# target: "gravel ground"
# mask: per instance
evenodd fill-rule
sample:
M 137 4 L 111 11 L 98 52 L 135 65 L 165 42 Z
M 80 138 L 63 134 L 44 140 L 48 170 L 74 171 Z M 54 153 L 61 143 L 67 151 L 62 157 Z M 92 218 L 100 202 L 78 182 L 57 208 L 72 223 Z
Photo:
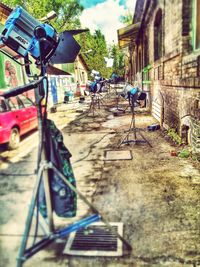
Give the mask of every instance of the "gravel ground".
M 73 155 L 71 160 L 75 174 L 78 188 L 98 209 L 100 213 L 110 222 L 123 222 L 124 228 L 124 238 L 132 245 L 132 251 L 122 257 L 84 257 L 68 256 L 61 254 L 67 240 L 60 240 L 38 253 L 26 262 L 24 266 L 34 266 L 38 264 L 42 267 L 50 266 L 89 267 L 132 267 L 153 266 L 157 267 L 168 266 L 172 267 L 187 266 L 200 266 L 200 174 L 198 164 L 194 165 L 191 159 L 183 159 L 170 155 L 172 150 L 180 151 L 181 147 L 176 147 L 165 139 L 161 130 L 150 132 L 144 131 L 143 134 L 153 147 L 147 144 L 123 145 L 118 148 L 119 142 L 129 125 L 131 116 L 128 111 L 120 116 L 113 116 L 111 112 L 96 109 L 94 118 L 92 111 L 88 114 L 83 112 L 87 107 L 87 103 L 81 106 L 74 102 L 67 106 L 60 106 L 57 113 L 51 115 L 62 130 L 65 143 Z M 37 151 L 34 147 L 29 153 L 20 158 L 15 156 L 17 162 L 12 162 L 13 156 L 8 156 L 1 166 L 0 209 L 0 267 L 11 267 L 15 266 L 18 251 L 33 188 L 35 179 L 34 173 Z M 91 213 L 90 209 L 79 198 L 77 216 L 73 219 L 65 219 L 54 216 L 56 226 L 66 225 Z M 133 160 L 121 160 L 105 161 L 104 155 L 106 150 L 114 150 L 119 151 L 130 150 L 133 156 Z M 146 112 L 138 111 L 136 117 L 136 126 L 144 129 L 156 121 Z

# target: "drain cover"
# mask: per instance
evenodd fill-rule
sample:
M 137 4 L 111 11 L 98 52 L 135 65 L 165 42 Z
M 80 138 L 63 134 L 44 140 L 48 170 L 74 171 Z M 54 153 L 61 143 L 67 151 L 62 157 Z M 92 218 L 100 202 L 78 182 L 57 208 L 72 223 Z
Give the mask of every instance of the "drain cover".
M 118 160 L 132 160 L 133 156 L 132 158 L 132 151 L 130 150 L 108 150 L 104 152 L 104 159 L 105 161 Z
M 122 247 L 122 241 L 118 239 L 115 233 L 119 233 L 122 237 L 123 231 L 123 223 L 110 223 L 112 229 L 112 233 L 103 222 L 97 222 L 90 225 L 85 228 L 79 230 L 70 234 L 67 243 L 63 252 L 65 254 L 71 255 L 88 256 L 122 256 L 123 252 Z

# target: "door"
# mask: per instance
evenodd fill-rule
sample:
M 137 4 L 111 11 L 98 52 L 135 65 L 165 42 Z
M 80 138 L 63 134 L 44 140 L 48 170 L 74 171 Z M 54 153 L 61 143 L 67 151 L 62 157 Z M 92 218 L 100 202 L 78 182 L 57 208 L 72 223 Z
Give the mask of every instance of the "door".
M 27 125 L 26 132 L 29 130 L 31 130 L 37 127 L 37 109 L 33 102 L 31 101 L 32 100 L 23 95 L 19 95 L 21 96 L 18 96 L 19 100 L 22 104 L 27 115 L 26 119 L 30 122 L 28 123 L 27 121 Z

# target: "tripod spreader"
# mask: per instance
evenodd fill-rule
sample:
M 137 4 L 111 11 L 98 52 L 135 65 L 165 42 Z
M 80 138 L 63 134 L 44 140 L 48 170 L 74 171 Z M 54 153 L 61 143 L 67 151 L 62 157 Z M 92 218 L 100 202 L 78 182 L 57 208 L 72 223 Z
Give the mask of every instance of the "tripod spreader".
M 55 240 L 59 238 L 63 238 L 70 233 L 74 231 L 76 231 L 89 225 L 94 222 L 99 221 L 101 218 L 102 217 L 98 214 L 94 214 L 90 216 L 72 224 L 64 228 L 46 236 L 41 240 L 39 241 L 29 248 L 25 250 L 24 254 L 22 258 L 18 258 L 17 260 L 23 262 L 41 250 L 49 245 Z

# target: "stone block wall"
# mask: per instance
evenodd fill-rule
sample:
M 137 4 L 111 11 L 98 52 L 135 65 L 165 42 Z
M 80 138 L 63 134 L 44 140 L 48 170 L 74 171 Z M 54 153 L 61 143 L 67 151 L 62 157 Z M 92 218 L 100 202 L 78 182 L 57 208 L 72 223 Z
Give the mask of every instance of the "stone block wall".
M 200 98 L 200 51 L 193 52 L 191 42 L 191 5 L 192 1 L 188 0 L 174 0 L 168 1 L 158 0 L 156 5 L 152 5 L 152 9 L 147 12 L 146 16 L 145 33 L 148 37 L 149 51 L 149 62 L 152 67 L 149 74 L 151 82 L 151 100 L 155 99 L 155 96 L 162 95 L 163 101 L 161 101 L 163 106 L 159 109 L 164 113 L 161 116 L 163 125 L 171 128 L 175 128 L 182 137 L 182 129 L 187 128 L 190 136 L 191 144 L 194 148 L 200 152 L 200 101 L 197 99 Z M 156 13 L 159 8 L 162 8 L 163 20 L 163 57 L 155 62 L 154 59 L 154 21 Z
M 200 153 L 200 123 L 199 121 L 195 119 L 191 119 L 190 126 L 190 138 L 189 136 L 190 140 L 189 141 L 191 145 L 193 148 L 194 152 L 199 153 Z
M 182 20 L 180 19 L 182 15 L 182 0 L 172 0 L 168 1 L 165 1 L 164 9 L 163 14 L 163 24 L 164 28 L 163 32 L 164 52 L 165 55 L 167 55 L 175 52 L 180 50 L 180 43 L 182 32 Z

